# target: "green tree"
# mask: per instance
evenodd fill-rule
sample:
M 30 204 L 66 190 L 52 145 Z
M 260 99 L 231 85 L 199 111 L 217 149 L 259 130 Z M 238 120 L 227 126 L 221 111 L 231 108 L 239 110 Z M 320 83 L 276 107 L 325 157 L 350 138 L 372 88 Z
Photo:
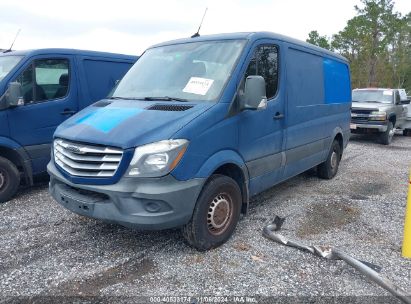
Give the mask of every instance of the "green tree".
M 355 6 L 357 15 L 348 21 L 344 29 L 332 36 L 330 48 L 346 57 L 350 63 L 351 69 L 352 87 L 358 87 L 376 86 L 383 87 L 405 87 L 410 93 L 411 89 L 411 12 L 404 16 L 393 10 L 393 0 L 360 0 L 360 6 Z M 316 31 L 312 31 L 307 39 L 318 43 L 320 37 Z
M 392 74 L 394 85 L 401 87 L 406 87 L 411 93 L 411 12 L 408 15 L 402 18 L 397 20 L 397 24 L 396 26 L 397 30 L 394 35 L 389 49 L 390 58 L 389 59 L 392 64 Z
M 313 30 L 308 35 L 308 39 L 305 41 L 307 42 L 329 50 L 331 49 L 331 46 L 326 36 L 320 36 L 318 32 L 319 31 Z
M 376 86 L 378 83 L 377 78 L 378 60 L 385 57 L 385 53 L 397 30 L 398 23 L 397 22 L 399 14 L 393 12 L 393 6 L 394 4 L 392 0 L 362 0 L 363 8 L 355 7 L 358 14 L 363 20 L 365 29 L 367 30 L 367 34 L 363 38 L 363 48 L 368 58 L 367 63 L 367 72 L 368 76 L 367 85 L 371 85 Z
M 367 86 L 367 72 L 365 68 L 367 61 L 367 55 L 364 51 L 364 41 L 366 38 L 368 32 L 365 23 L 365 18 L 361 16 L 356 16 L 348 21 L 345 28 L 337 34 L 333 35 L 332 42 L 331 42 L 333 49 L 340 53 L 350 61 L 352 85 L 355 88 Z

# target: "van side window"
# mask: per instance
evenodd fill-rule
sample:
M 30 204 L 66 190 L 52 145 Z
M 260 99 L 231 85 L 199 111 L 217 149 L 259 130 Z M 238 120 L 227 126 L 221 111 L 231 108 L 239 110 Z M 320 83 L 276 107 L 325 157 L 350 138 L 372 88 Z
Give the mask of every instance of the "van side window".
M 275 96 L 277 92 L 278 82 L 278 48 L 273 45 L 261 45 L 257 47 L 257 48 L 252 59 L 251 60 L 245 74 L 245 78 L 251 75 L 260 75 L 265 79 L 266 83 L 266 88 L 267 100 Z
M 69 61 L 66 59 L 43 59 L 39 60 L 36 60 L 15 80 L 20 83 L 22 87 L 22 92 L 25 103 L 30 103 L 62 98 L 67 95 L 69 86 Z

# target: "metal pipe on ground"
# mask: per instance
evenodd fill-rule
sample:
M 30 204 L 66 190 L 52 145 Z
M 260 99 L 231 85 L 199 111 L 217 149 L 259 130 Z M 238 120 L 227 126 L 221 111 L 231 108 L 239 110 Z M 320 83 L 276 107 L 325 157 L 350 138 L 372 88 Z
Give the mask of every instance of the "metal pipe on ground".
M 388 291 L 404 303 L 411 304 L 411 294 L 403 290 L 388 280 L 380 276 L 377 271 L 379 267 L 366 262 L 361 261 L 337 249 L 327 246 L 306 245 L 297 241 L 290 240 L 276 232 L 281 229 L 282 225 L 286 219 L 276 216 L 271 224 L 267 225 L 263 230 L 263 236 L 280 244 L 306 251 L 323 258 L 331 260 L 342 260 L 363 274 L 369 279 Z

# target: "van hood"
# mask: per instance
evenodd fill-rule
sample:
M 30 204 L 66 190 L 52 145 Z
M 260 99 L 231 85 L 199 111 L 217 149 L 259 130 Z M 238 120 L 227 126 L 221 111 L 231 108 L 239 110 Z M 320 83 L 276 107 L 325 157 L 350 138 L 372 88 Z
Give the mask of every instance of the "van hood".
M 202 102 L 200 103 L 190 103 L 154 101 L 126 100 L 112 100 L 104 99 L 86 108 L 63 123 L 58 127 L 54 135 L 55 138 L 62 138 L 75 141 L 118 147 L 125 149 L 131 148 L 149 143 L 172 138 L 174 134 L 199 115 L 212 107 L 215 103 Z
M 352 109 L 365 109 L 370 110 L 379 111 L 390 108 L 394 105 L 390 104 L 388 104 L 373 102 L 352 102 Z

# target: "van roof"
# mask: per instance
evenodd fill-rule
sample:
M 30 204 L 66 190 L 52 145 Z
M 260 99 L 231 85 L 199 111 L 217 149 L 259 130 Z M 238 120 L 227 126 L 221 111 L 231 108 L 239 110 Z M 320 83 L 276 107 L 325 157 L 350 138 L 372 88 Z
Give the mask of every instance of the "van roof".
M 137 60 L 138 56 L 129 55 L 112 53 L 107 52 L 103 52 L 84 50 L 75 49 L 53 48 L 45 48 L 43 49 L 21 50 L 12 51 L 5 53 L 0 53 L 0 56 L 15 55 L 20 55 L 24 56 L 29 55 L 55 54 L 68 55 L 79 55 L 99 57 L 113 58 L 131 60 Z
M 280 34 L 269 32 L 238 32 L 236 33 L 228 33 L 208 35 L 200 36 L 193 38 L 186 38 L 168 41 L 162 43 L 156 44 L 150 47 L 151 48 L 168 45 L 201 41 L 224 40 L 246 39 L 247 40 L 254 41 L 260 39 L 274 39 L 282 41 L 301 46 L 308 49 L 317 51 L 332 57 L 338 58 L 344 61 L 348 61 L 346 58 L 338 54 L 320 47 L 311 44 L 297 39 L 285 36 Z

